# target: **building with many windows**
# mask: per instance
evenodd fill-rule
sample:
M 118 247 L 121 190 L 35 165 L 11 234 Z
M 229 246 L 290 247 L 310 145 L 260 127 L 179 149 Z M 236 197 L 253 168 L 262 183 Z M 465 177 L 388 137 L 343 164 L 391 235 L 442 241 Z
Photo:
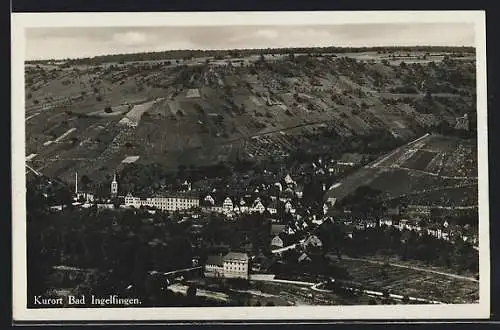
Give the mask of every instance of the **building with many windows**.
M 235 278 L 248 279 L 249 269 L 249 256 L 245 253 L 234 252 L 230 252 L 224 256 L 209 256 L 205 265 L 205 270 L 204 272 L 206 277 L 219 278 Z
M 125 196 L 125 205 L 131 207 L 140 208 L 141 206 L 146 207 L 152 207 L 157 209 L 169 211 L 184 210 L 199 206 L 199 198 L 186 195 L 171 196 L 163 197 L 148 197 L 143 199 L 139 197 L 135 197 L 130 193 Z

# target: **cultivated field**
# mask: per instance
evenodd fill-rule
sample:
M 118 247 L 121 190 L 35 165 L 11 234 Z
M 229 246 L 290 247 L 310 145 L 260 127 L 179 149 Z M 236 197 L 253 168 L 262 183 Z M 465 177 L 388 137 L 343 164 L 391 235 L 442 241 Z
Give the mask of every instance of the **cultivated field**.
M 477 148 L 475 144 L 466 140 L 435 135 L 426 135 L 419 139 L 395 150 L 383 156 L 340 181 L 337 187 L 330 190 L 327 195 L 334 198 L 341 199 L 355 191 L 359 186 L 368 185 L 382 192 L 382 197 L 387 200 L 401 198 L 412 204 L 447 207 L 452 206 L 467 207 L 477 205 Z
M 471 303 L 476 302 L 479 298 L 479 283 L 471 280 L 464 280 L 428 272 L 411 269 L 378 264 L 355 260 L 345 260 L 339 261 L 339 264 L 347 268 L 354 282 L 362 283 L 367 288 L 380 291 L 387 290 L 391 293 L 401 295 L 405 295 L 439 301 L 445 303 Z

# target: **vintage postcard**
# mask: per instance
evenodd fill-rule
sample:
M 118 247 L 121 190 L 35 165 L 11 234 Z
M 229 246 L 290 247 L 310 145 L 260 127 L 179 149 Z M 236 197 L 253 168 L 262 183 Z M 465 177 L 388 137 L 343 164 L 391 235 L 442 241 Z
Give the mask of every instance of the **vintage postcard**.
M 489 317 L 490 303 L 485 13 L 480 11 L 440 12 L 372 12 L 78 13 L 13 14 L 12 21 L 13 314 L 15 321 L 284 321 L 395 319 L 476 319 Z

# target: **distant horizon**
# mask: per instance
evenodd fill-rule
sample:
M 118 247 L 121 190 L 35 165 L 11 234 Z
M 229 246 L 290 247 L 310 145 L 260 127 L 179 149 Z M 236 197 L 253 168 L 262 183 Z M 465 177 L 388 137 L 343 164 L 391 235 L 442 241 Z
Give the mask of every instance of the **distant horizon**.
M 26 63 L 31 62 L 67 61 L 76 60 L 81 60 L 110 56 L 125 55 L 130 55 L 150 53 L 186 52 L 192 51 L 195 52 L 215 52 L 219 51 L 224 52 L 230 51 L 261 50 L 290 49 L 290 50 L 307 49 L 325 49 L 329 48 L 346 49 L 367 49 L 366 52 L 372 51 L 375 49 L 383 48 L 388 49 L 425 48 L 454 48 L 458 49 L 463 48 L 469 48 L 476 49 L 476 46 L 458 45 L 417 45 L 391 46 L 386 45 L 368 46 L 358 46 L 354 47 L 348 46 L 304 46 L 282 47 L 273 47 L 261 48 L 257 47 L 253 48 L 228 48 L 224 49 L 220 48 L 214 49 L 171 49 L 150 51 L 113 53 L 102 54 L 91 56 L 77 57 L 28 59 L 25 60 Z
M 417 47 L 422 44 L 428 47 L 470 47 L 475 45 L 474 25 L 467 23 L 365 23 L 360 24 L 304 25 L 284 25 L 274 26 L 270 25 L 252 26 L 245 25 L 225 26 L 171 26 L 149 27 L 74 27 L 30 28 L 26 29 L 26 52 L 25 57 L 26 61 L 78 59 L 90 58 L 98 56 L 186 50 L 213 50 L 299 48 L 315 48 L 332 47 L 345 48 L 382 47 Z

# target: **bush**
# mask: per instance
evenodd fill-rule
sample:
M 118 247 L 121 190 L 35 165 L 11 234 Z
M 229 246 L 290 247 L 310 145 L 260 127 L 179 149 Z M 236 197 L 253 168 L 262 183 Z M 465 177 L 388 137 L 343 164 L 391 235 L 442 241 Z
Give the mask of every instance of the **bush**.
M 102 101 L 102 97 L 103 96 L 99 95 L 97 96 L 96 97 L 96 101 L 101 102 Z
M 105 113 L 112 113 L 113 112 L 111 107 L 110 106 L 106 106 L 104 110 Z

